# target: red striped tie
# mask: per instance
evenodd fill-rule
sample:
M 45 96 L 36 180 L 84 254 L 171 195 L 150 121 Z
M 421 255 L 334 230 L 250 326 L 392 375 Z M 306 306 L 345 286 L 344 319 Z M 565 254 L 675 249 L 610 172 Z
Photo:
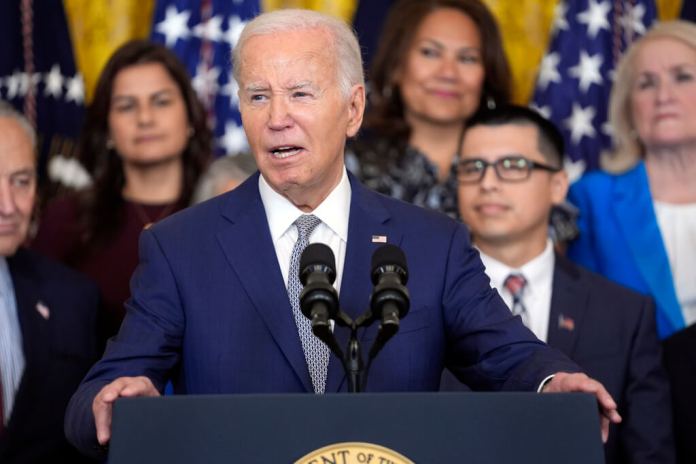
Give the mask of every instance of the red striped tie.
M 527 316 L 526 309 L 522 300 L 522 295 L 526 286 L 527 282 L 523 275 L 518 273 L 513 273 L 507 277 L 504 283 L 505 288 L 509 291 L 513 298 L 513 304 L 511 310 L 514 315 L 520 315 L 520 316 L 525 324 L 527 323 Z

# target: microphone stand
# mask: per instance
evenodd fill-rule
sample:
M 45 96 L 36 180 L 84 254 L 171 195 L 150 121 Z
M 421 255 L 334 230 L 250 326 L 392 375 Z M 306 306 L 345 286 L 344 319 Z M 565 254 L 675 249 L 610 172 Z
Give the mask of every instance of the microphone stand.
M 358 393 L 363 391 L 363 385 L 364 364 L 362 358 L 359 342 L 357 336 L 357 326 L 354 322 L 351 326 L 351 333 L 345 360 L 344 361 L 344 368 L 346 371 L 348 378 L 348 391 L 352 393 Z
M 345 354 L 342 350 L 329 326 L 324 324 L 313 324 L 312 329 L 314 334 L 327 345 L 332 352 L 341 360 L 344 371 L 348 380 L 348 392 L 353 393 L 359 393 L 364 391 L 369 371 L 372 361 L 384 346 L 388 340 L 398 332 L 399 324 L 386 324 L 380 323 L 377 336 L 369 352 L 367 367 L 364 363 L 358 337 L 358 329 L 370 326 L 375 319 L 369 310 L 354 321 L 345 313 L 339 309 L 335 322 L 336 326 L 348 327 L 350 331 L 350 336 Z
M 399 317 L 405 315 L 409 307 L 408 292 L 405 286 L 407 275 L 405 257 L 400 249 L 393 245 L 383 245 L 373 255 L 372 268 L 372 279 L 375 286 L 370 301 L 370 308 L 354 321 L 340 309 L 336 291 L 331 285 L 335 278 L 333 253 L 327 245 L 317 243 L 308 246 L 302 254 L 300 280 L 305 287 L 300 295 L 300 304 L 303 314 L 311 320 L 312 332 L 340 359 L 347 378 L 349 392 L 356 393 L 363 391 L 366 385 L 368 372 L 373 360 L 384 346 L 399 330 Z M 376 319 L 381 319 L 376 337 L 370 350 L 367 368 L 364 364 L 357 334 L 358 328 L 370 326 Z M 345 356 L 328 321 L 334 320 L 335 324 L 350 328 L 350 336 Z M 302 264 L 306 260 L 308 265 Z
M 369 371 L 372 361 L 390 338 L 398 331 L 399 326 L 390 324 L 386 325 L 380 323 L 377 336 L 369 352 L 367 367 L 364 363 L 357 334 L 358 328 L 371 326 L 375 319 L 369 310 L 354 321 L 351 321 L 349 326 L 351 331 L 346 354 L 342 359 L 345 372 L 348 378 L 348 391 L 352 393 L 358 393 L 364 391 L 366 384 Z M 347 319 L 345 313 L 340 312 Z
M 355 323 L 345 312 L 339 310 L 335 320 L 336 325 L 350 328 L 350 336 L 346 352 L 342 351 L 333 333 L 329 330 L 327 326 L 317 325 L 313 325 L 312 329 L 314 334 L 323 341 L 336 356 L 341 360 L 343 368 L 348 380 L 348 391 L 351 393 L 358 393 L 362 391 L 364 383 L 363 377 L 364 373 L 364 364 L 356 330 L 361 326 Z

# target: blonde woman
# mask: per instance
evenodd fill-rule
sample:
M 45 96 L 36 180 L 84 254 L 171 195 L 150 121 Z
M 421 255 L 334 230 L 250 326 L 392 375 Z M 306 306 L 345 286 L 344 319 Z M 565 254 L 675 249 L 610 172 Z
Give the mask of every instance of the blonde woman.
M 683 21 L 659 23 L 631 47 L 619 65 L 610 104 L 610 121 L 614 131 L 616 150 L 603 158 L 604 171 L 587 174 L 571 188 L 570 199 L 580 210 L 579 222 L 580 236 L 570 247 L 569 254 L 572 259 L 616 281 L 653 297 L 657 306 L 657 326 L 660 337 L 664 338 L 696 321 L 696 184 L 696 25 Z

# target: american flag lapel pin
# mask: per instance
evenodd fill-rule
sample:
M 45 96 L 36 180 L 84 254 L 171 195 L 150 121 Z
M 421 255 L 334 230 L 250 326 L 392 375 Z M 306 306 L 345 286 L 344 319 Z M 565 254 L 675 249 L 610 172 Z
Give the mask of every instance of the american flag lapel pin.
M 36 310 L 41 316 L 44 320 L 48 320 L 50 317 L 50 311 L 48 307 L 40 301 L 36 303 Z
M 565 330 L 572 331 L 575 329 L 575 323 L 573 319 L 569 317 L 567 317 L 562 314 L 560 314 L 558 320 L 558 328 L 561 329 Z
M 385 235 L 372 235 L 372 240 L 371 238 L 372 243 L 387 243 L 387 236 Z

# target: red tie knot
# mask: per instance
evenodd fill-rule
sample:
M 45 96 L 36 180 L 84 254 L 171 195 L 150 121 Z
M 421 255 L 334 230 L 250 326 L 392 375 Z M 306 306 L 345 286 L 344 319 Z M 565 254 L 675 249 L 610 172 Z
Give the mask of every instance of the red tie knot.
M 519 297 L 521 294 L 527 282 L 523 275 L 517 273 L 513 273 L 508 276 L 505 280 L 504 285 L 507 290 L 515 297 Z

